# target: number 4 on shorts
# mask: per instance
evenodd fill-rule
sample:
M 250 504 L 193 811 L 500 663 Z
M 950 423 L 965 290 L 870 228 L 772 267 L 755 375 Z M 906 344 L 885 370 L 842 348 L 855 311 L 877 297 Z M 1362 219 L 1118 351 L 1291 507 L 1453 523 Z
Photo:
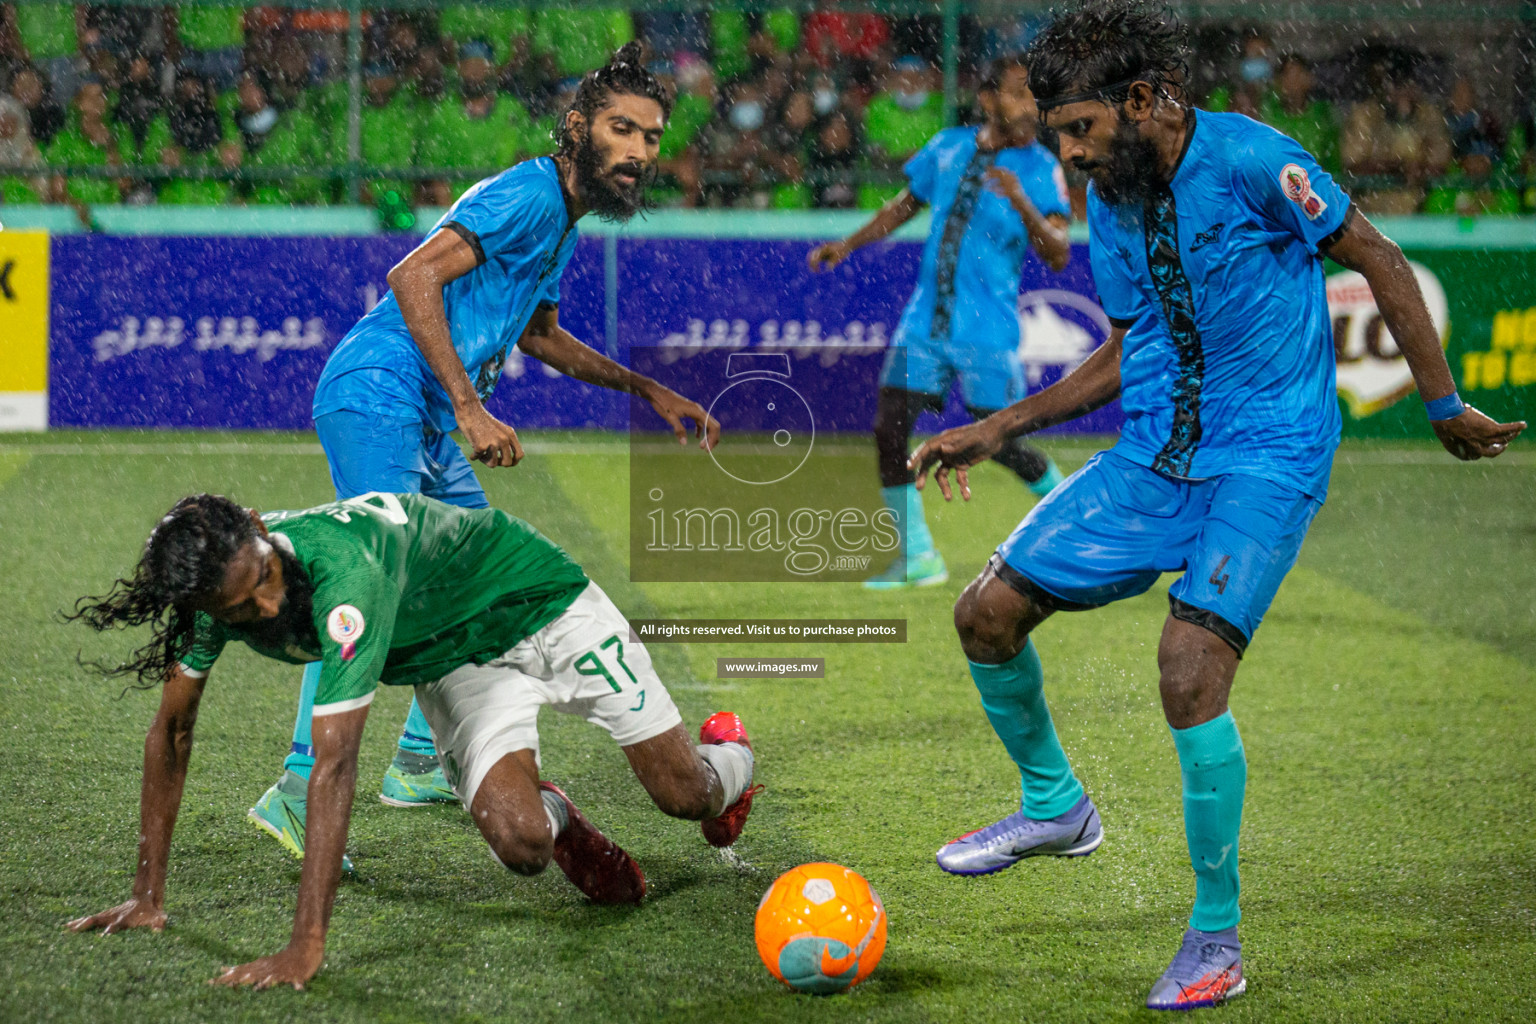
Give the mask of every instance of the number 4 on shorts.
M 621 691 L 621 686 L 609 668 L 604 663 L 599 651 L 607 651 L 612 648 L 612 659 L 633 684 L 638 680 L 623 659 L 623 643 L 617 634 L 605 640 L 597 649 L 589 651 L 575 660 L 574 665 L 578 673 L 587 676 L 602 676 L 616 693 Z

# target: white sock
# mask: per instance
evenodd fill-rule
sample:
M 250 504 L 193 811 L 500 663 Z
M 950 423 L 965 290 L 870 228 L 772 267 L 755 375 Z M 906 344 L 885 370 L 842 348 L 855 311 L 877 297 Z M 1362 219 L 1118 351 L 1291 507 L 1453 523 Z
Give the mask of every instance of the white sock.
M 754 758 L 750 749 L 742 744 L 731 742 L 729 743 L 700 745 L 695 748 L 699 754 L 715 773 L 721 783 L 724 794 L 723 807 L 729 807 L 739 799 L 751 782 L 754 766 Z
M 552 838 L 558 838 L 568 822 L 568 811 L 564 801 L 556 794 L 548 790 L 541 790 L 541 797 L 550 826 Z

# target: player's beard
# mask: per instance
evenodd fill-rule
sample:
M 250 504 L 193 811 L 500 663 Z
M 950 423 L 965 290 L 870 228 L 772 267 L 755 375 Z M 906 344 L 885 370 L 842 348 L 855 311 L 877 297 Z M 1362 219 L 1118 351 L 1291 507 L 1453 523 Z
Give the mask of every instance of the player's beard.
M 604 221 L 621 223 L 630 220 L 635 214 L 653 209 L 654 205 L 647 190 L 658 172 L 655 164 L 622 163 L 609 168 L 606 152 L 600 149 L 589 133 L 585 133 L 577 144 L 574 155 L 577 183 L 583 199 L 593 213 Z M 612 176 L 621 171 L 635 176 L 634 184 L 625 185 Z
M 320 651 L 320 644 L 313 618 L 313 601 L 314 585 L 297 559 L 281 547 L 274 544 L 274 549 L 281 563 L 284 583 L 285 597 L 276 617 L 237 624 L 237 629 L 256 643 L 269 648 L 284 649 L 294 646 L 311 653 Z
M 1111 140 L 1107 156 L 1090 164 L 1077 163 L 1077 168 L 1089 173 L 1099 197 L 1109 205 L 1139 205 L 1163 182 L 1158 151 L 1152 141 L 1141 134 L 1134 123 L 1121 121 Z

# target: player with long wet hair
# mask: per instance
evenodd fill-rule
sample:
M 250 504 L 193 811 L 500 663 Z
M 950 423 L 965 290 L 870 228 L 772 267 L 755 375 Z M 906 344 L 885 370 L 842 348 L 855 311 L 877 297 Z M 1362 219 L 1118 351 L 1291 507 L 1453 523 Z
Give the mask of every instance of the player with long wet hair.
M 343 858 L 364 723 L 378 685 L 411 685 L 439 746 L 449 782 L 499 862 L 517 874 L 536 875 L 552 860 L 594 903 L 638 904 L 647 892 L 644 874 L 628 853 L 594 827 L 560 789 L 540 779 L 537 716 L 542 705 L 580 716 L 610 732 L 658 808 L 670 816 L 700 821 L 706 842 L 729 847 L 741 832 L 752 805 L 754 757 L 739 717 L 720 711 L 706 720 L 694 745 L 643 644 L 632 641 L 627 620 L 566 553 L 526 523 L 496 509 L 462 509 L 416 494 L 369 494 L 303 511 L 259 514 L 223 497 L 201 493 L 178 501 L 149 535 L 136 570 L 101 597 L 81 598 L 72 617 L 100 630 L 150 625 L 150 639 L 113 671 L 148 687 L 163 682 L 160 708 L 145 740 L 137 863 L 131 899 L 106 911 L 69 922 L 74 931 L 164 927 L 168 855 L 189 764 L 198 709 L 212 669 L 227 645 L 236 641 L 278 661 L 318 664 L 307 846 L 291 938 L 285 950 L 222 973 L 219 984 L 303 987 L 319 969 Z

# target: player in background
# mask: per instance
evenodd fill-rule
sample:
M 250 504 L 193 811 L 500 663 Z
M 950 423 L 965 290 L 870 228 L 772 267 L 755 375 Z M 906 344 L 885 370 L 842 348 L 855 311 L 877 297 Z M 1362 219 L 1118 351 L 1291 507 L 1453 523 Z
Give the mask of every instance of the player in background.
M 864 583 L 871 590 L 934 585 L 949 579 L 944 560 L 934 546 L 907 461 L 912 424 L 925 408 L 941 413 L 953 382 L 958 378 L 965 408 L 978 420 L 1022 398 L 1026 391 L 1019 357 L 1018 296 L 1025 252 L 1030 246 L 1052 270 L 1063 270 L 1071 256 L 1067 234 L 1070 206 L 1058 160 L 1036 140 L 1036 110 L 1021 57 L 993 62 L 977 91 L 984 124 L 942 130 L 904 165 L 909 186 L 848 239 L 819 246 L 808 255 L 813 270 L 836 267 L 858 248 L 888 236 L 928 203 L 934 212 L 915 289 L 897 326 L 882 374 L 874 430 L 882 495 L 898 524 L 904 547 L 892 566 Z M 992 457 L 1016 473 L 1034 494 L 1045 495 L 1063 478 L 1054 463 L 1035 447 L 1013 440 Z
M 312 410 L 338 499 L 369 492 L 420 492 L 466 508 L 489 504 L 472 468 L 449 433 L 457 425 L 475 457 L 491 467 L 513 467 L 524 455 L 515 431 L 484 408 L 512 346 L 581 381 L 644 396 L 684 441 L 684 418 L 692 419 L 707 448 L 719 433 L 700 406 L 597 353 L 564 330 L 558 322 L 559 280 L 577 242 L 576 222 L 588 212 L 621 222 L 647 207 L 646 188 L 654 177 L 670 100 L 642 62 L 638 45 L 620 49 L 607 65 L 585 76 L 561 124 L 557 155 L 527 160 L 469 189 L 434 228 L 388 275 L 389 293 L 349 331 L 329 357 L 318 384 Z M 292 743 L 281 778 L 247 814 L 295 856 L 303 857 L 306 786 L 314 759 L 310 715 L 320 671 L 315 664 L 305 671 Z M 383 803 L 405 807 L 455 799 L 440 770 L 426 718 L 414 700 L 394 758 L 381 785 Z
M 1062 751 L 1042 692 L 1042 666 L 1029 635 L 1054 612 L 1092 608 L 1146 591 L 1165 572 L 1178 572 L 1158 650 L 1160 696 L 1181 769 L 1185 830 L 1195 881 L 1194 907 L 1179 950 L 1146 999 L 1153 1009 L 1184 1009 L 1223 1001 L 1245 990 L 1239 936 L 1239 830 L 1247 772 L 1244 750 L 1227 702 L 1236 669 L 1325 495 L 1340 428 L 1323 256 L 1364 275 L 1414 377 L 1436 436 L 1460 460 L 1498 456 L 1526 425 L 1497 423 L 1461 402 L 1413 273 L 1396 245 L 1381 235 L 1307 152 L 1282 134 L 1243 116 L 1194 110 L 1179 98 L 1186 70 L 1184 32 L 1169 12 L 1134 0 L 1092 0 L 1048 26 L 1030 52 L 1030 75 L 1043 122 L 1058 133 L 1061 158 L 1090 176 L 1088 207 L 1094 281 L 1113 328 L 1105 344 L 1067 378 L 987 419 L 931 438 L 912 457 L 920 485 L 931 467 L 947 501 L 952 468 L 967 499 L 967 471 L 1017 436 L 1077 417 L 1120 396 L 1127 418 L 1120 438 L 1033 508 L 955 603 L 955 625 L 987 716 L 1023 776 L 1022 810 L 939 849 L 938 866 L 957 875 L 990 874 L 1031 855 L 1081 856 L 1092 852 L 1103 838 L 1100 818 Z
M 146 738 L 137 863 L 132 898 L 113 909 L 69 922 L 73 930 L 163 929 L 168 853 L 191 753 L 198 706 L 214 664 L 229 641 L 240 641 L 269 658 L 320 665 L 313 726 L 316 758 L 309 783 L 313 808 L 291 939 L 286 949 L 221 974 L 219 984 L 302 987 L 321 967 L 330 912 L 339 882 L 365 719 L 379 684 L 412 686 L 441 747 L 449 779 L 498 862 L 520 875 L 538 874 L 553 859 L 575 885 L 597 903 L 639 903 L 646 890 L 644 875 L 629 855 L 595 828 L 559 788 L 540 780 L 537 714 L 546 704 L 604 727 L 622 747 L 636 775 L 664 814 L 700 821 L 707 842 L 728 847 L 741 832 L 752 803 L 753 754 L 739 717 L 721 711 L 706 721 L 694 746 L 642 643 L 632 641 L 625 616 L 564 552 L 526 523 L 498 510 L 457 508 L 417 494 L 371 494 L 299 512 L 258 513 L 205 493 L 183 499 L 153 528 L 132 578 L 118 581 L 106 597 L 81 599 L 74 615 L 98 630 L 149 623 L 152 637 L 115 671 L 136 676 L 141 687 L 163 682 L 161 706 Z

